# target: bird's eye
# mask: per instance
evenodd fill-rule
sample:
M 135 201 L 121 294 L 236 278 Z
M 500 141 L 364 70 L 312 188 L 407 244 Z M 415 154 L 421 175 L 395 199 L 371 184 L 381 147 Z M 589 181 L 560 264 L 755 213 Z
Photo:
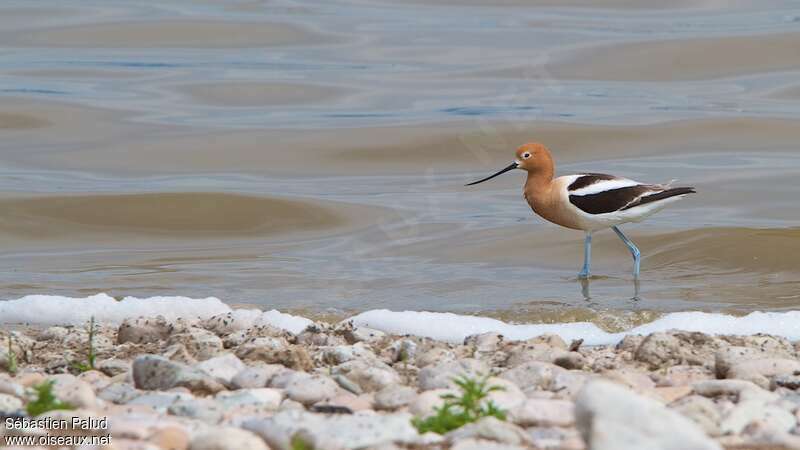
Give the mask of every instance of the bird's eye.
M 527 159 L 530 158 L 531 154 L 532 153 L 526 152 L 522 155 L 523 159 Z

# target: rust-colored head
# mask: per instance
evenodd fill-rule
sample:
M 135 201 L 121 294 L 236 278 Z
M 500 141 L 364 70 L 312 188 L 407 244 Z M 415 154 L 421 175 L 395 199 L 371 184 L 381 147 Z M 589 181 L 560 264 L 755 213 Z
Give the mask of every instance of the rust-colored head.
M 553 160 L 550 151 L 542 144 L 533 142 L 527 143 L 519 147 L 516 151 L 516 161 L 518 168 L 530 172 L 537 172 L 543 170 L 552 170 L 553 164 Z
M 483 182 L 493 178 L 514 169 L 521 169 L 533 174 L 543 174 L 543 179 L 549 181 L 554 171 L 554 163 L 550 152 L 543 144 L 537 143 L 528 143 L 519 147 L 516 151 L 516 156 L 515 161 L 505 168 L 490 176 L 480 180 L 467 184 L 469 186 Z

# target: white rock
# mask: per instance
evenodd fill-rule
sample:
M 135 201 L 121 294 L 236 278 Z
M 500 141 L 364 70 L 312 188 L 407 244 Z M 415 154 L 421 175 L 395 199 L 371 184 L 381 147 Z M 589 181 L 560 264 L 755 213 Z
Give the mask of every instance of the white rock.
M 525 445 L 529 440 L 524 430 L 514 424 L 500 420 L 491 416 L 480 418 L 477 422 L 467 424 L 444 435 L 448 441 L 452 443 L 462 439 L 485 439 L 511 445 Z
M 566 370 L 553 364 L 537 361 L 532 361 L 517 366 L 501 374 L 500 377 L 513 382 L 519 387 L 526 390 L 533 388 L 548 390 L 552 389 L 554 380 L 557 376 L 566 372 Z
M 285 367 L 275 364 L 267 364 L 267 365 L 252 367 L 247 367 L 235 375 L 231 380 L 231 384 L 234 389 L 253 388 L 259 388 L 266 387 L 270 382 L 273 377 L 279 373 L 288 371 Z
M 182 332 L 172 334 L 167 341 L 167 345 L 183 344 L 191 355 L 195 358 L 202 361 L 210 358 L 223 351 L 223 341 L 215 334 L 202 328 L 195 327 L 191 327 Z
M 299 402 L 305 405 L 310 405 L 334 397 L 338 392 L 338 386 L 332 379 L 316 374 L 308 374 L 301 372 L 297 372 L 291 379 L 286 386 L 286 394 L 288 398 Z
M 189 450 L 240 450 L 244 449 L 253 450 L 269 450 L 269 448 L 259 436 L 249 431 L 238 428 L 228 427 L 220 428 L 201 433 L 197 435 L 191 440 Z
M 67 374 L 59 374 L 48 377 L 48 379 L 54 381 L 53 388 L 53 394 L 59 399 L 72 405 L 73 407 L 83 409 L 92 409 L 96 407 L 97 402 L 95 393 L 91 386 L 87 383 L 80 380 L 75 376 Z
M 485 362 L 470 358 L 454 361 L 446 361 L 424 367 L 419 371 L 418 378 L 419 386 L 421 390 L 425 391 L 433 389 L 450 388 L 455 387 L 454 379 L 459 377 L 466 376 L 472 378 L 480 377 L 488 375 L 490 370 L 488 366 Z
M 493 387 L 501 388 L 498 390 L 494 390 L 489 393 L 487 400 L 491 400 L 498 407 L 506 411 L 516 408 L 522 404 L 525 400 L 525 395 L 515 383 L 506 379 L 494 377 L 491 377 L 486 380 L 486 386 L 490 388 Z
M 281 390 L 269 388 L 255 388 L 253 389 L 242 389 L 235 391 L 225 391 L 218 393 L 215 397 L 216 401 L 225 408 L 229 408 L 243 406 L 257 406 L 260 408 L 268 410 L 277 410 L 279 407 L 283 398 L 283 393 Z
M 195 365 L 195 367 L 214 377 L 223 381 L 227 384 L 231 383 L 232 378 L 247 367 L 238 357 L 231 353 L 226 353 L 221 355 L 210 358 Z
M 373 342 L 377 341 L 386 336 L 386 333 L 382 332 L 382 331 L 366 327 L 355 327 L 348 335 L 348 339 L 357 342 Z
M 736 402 L 746 400 L 760 400 L 765 402 L 778 400 L 778 395 L 772 392 L 767 391 L 749 381 L 741 380 L 725 379 L 727 380 L 708 380 L 695 383 L 691 386 L 694 393 L 707 397 L 728 396 L 736 397 Z
M 14 396 L 24 400 L 25 397 L 25 391 L 24 387 L 20 384 L 7 380 L 0 378 L 0 393 Z
M 395 384 L 386 387 L 375 394 L 375 408 L 379 410 L 394 410 L 407 405 L 413 401 L 417 396 L 416 390 L 410 387 Z
M 523 427 L 536 426 L 552 426 L 567 427 L 574 426 L 575 422 L 575 406 L 573 402 L 564 400 L 532 399 L 526 399 L 523 404 L 515 408 L 510 411 L 510 419 L 515 423 Z
M 370 348 L 363 343 L 360 342 L 353 345 L 346 345 L 334 346 L 321 349 L 321 359 L 323 363 L 330 365 L 338 365 L 350 361 L 358 359 L 377 360 L 377 357 Z
M 528 447 L 500 443 L 493 441 L 482 439 L 477 439 L 470 438 L 466 439 L 460 440 L 450 447 L 450 450 L 524 450 Z
M 670 408 L 693 420 L 703 429 L 705 433 L 711 436 L 718 436 L 721 434 L 720 429 L 720 422 L 721 418 L 719 409 L 713 401 L 706 397 L 695 395 L 689 395 L 678 400 L 670 405 Z
M 433 390 L 425 391 L 416 396 L 409 405 L 409 411 L 416 416 L 421 417 L 426 417 L 432 415 L 436 408 L 440 407 L 445 401 L 440 397 L 450 394 L 455 395 L 457 391 L 450 389 L 435 389 Z
M 201 322 L 200 326 L 220 336 L 227 335 L 239 331 L 245 330 L 253 326 L 254 322 L 261 316 L 262 312 L 254 309 L 235 309 L 226 313 L 213 316 Z
M 346 377 L 351 381 L 358 385 L 363 392 L 372 392 L 380 390 L 391 385 L 401 383 L 401 377 L 396 371 L 387 365 L 379 361 L 367 361 L 359 359 L 341 364 L 333 368 L 332 373 L 335 375 L 342 375 Z
M 728 378 L 738 379 L 751 381 L 755 384 L 765 389 L 769 388 L 771 379 L 779 375 L 790 375 L 800 372 L 800 361 L 783 358 L 762 358 L 743 361 L 733 363 L 727 373 Z
M 585 386 L 578 396 L 576 403 L 576 423 L 589 448 L 596 450 L 638 450 L 642 449 L 657 450 L 682 450 L 686 449 L 701 450 L 721 450 L 720 445 L 706 435 L 698 425 L 677 413 L 668 409 L 659 402 L 639 395 L 613 382 L 602 380 L 593 380 Z
M 760 422 L 769 425 L 771 429 L 787 432 L 796 427 L 796 419 L 794 415 L 788 411 L 778 406 L 774 405 L 766 404 L 758 400 L 741 401 L 730 411 L 723 418 L 720 424 L 720 429 L 723 434 L 740 434 L 748 425 Z
M 22 408 L 23 404 L 22 400 L 14 396 L 0 393 L 0 413 L 10 413 L 18 411 Z
M 282 411 L 267 419 L 252 419 L 244 422 L 243 427 L 261 436 L 271 448 L 282 449 L 290 448 L 289 444 L 291 437 L 301 430 L 305 430 L 305 434 L 316 448 L 324 446 L 328 448 L 363 448 L 381 445 L 386 443 L 413 444 L 419 440 L 419 435 L 411 423 L 412 416 L 406 413 L 398 413 L 377 415 L 373 414 L 331 415 L 318 414 L 295 410 Z
M 212 424 L 216 424 L 222 419 L 224 412 L 224 408 L 209 398 L 192 398 L 184 400 L 178 400 L 168 406 L 167 411 L 170 415 L 195 419 L 203 421 Z
M 122 344 L 127 342 L 138 343 L 146 343 L 162 341 L 167 339 L 172 331 L 175 329 L 175 325 L 170 323 L 163 316 L 159 316 L 154 318 L 137 318 L 125 319 L 120 326 L 117 335 L 117 343 Z
M 140 405 L 149 407 L 158 412 L 166 412 L 167 409 L 174 404 L 180 401 L 189 401 L 194 399 L 193 395 L 183 392 L 156 392 L 152 393 L 148 393 L 137 396 L 126 403 L 126 405 Z

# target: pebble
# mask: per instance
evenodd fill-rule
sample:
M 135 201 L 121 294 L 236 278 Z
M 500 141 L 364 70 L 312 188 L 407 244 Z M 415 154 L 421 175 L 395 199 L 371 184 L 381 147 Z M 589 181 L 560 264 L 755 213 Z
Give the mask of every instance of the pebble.
M 134 385 L 139 389 L 150 390 L 166 390 L 176 387 L 185 387 L 194 392 L 212 394 L 223 390 L 224 386 L 204 372 L 180 363 L 174 362 L 157 355 L 144 355 L 138 357 L 134 360 L 132 368 Z
M 333 397 L 338 393 L 339 389 L 336 383 L 331 379 L 327 377 L 319 375 L 313 375 L 299 372 L 294 374 L 287 384 L 285 389 L 287 397 L 304 405 L 311 405 Z
M 375 394 L 375 407 L 379 410 L 394 410 L 409 405 L 417 396 L 416 390 L 410 387 L 394 384 L 395 385 L 390 385 L 382 389 Z
M 510 419 L 518 425 L 525 427 L 537 426 L 542 427 L 567 427 L 574 426 L 575 422 L 575 407 L 573 402 L 564 400 L 536 399 L 526 399 L 522 404 L 510 411 Z
M 577 426 L 588 446 L 594 450 L 685 449 L 702 450 L 721 450 L 720 445 L 706 435 L 697 424 L 674 411 L 668 409 L 659 402 L 637 394 L 630 390 L 615 383 L 604 380 L 594 380 L 586 384 L 576 400 L 576 420 Z
M 189 450 L 269 450 L 269 448 L 262 439 L 252 432 L 238 428 L 228 427 L 217 429 L 199 434 L 192 439 L 189 445 Z

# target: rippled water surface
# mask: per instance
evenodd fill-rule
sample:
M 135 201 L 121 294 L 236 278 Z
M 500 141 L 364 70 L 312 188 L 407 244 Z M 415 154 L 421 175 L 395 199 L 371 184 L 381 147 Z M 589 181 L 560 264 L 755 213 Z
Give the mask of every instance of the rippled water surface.
M 333 315 L 375 308 L 478 312 L 523 321 L 588 319 L 611 326 L 605 310 L 641 323 L 653 312 L 694 309 L 735 311 L 796 309 L 800 303 L 800 48 L 800 5 L 793 1 L 688 1 L 670 2 L 506 0 L 332 1 L 10 1 L 0 3 L 0 298 L 15 298 L 29 293 L 216 296 L 226 301 Z M 521 195 L 522 172 L 471 188 L 462 184 L 507 165 L 515 147 L 532 139 L 551 147 L 563 174 L 580 171 L 609 172 L 654 183 L 677 179 L 700 192 L 628 230 L 644 254 L 638 297 L 632 282 L 627 251 L 611 232 L 596 234 L 592 280 L 581 285 L 576 277 L 582 258 L 582 233 L 557 228 L 532 215 Z

